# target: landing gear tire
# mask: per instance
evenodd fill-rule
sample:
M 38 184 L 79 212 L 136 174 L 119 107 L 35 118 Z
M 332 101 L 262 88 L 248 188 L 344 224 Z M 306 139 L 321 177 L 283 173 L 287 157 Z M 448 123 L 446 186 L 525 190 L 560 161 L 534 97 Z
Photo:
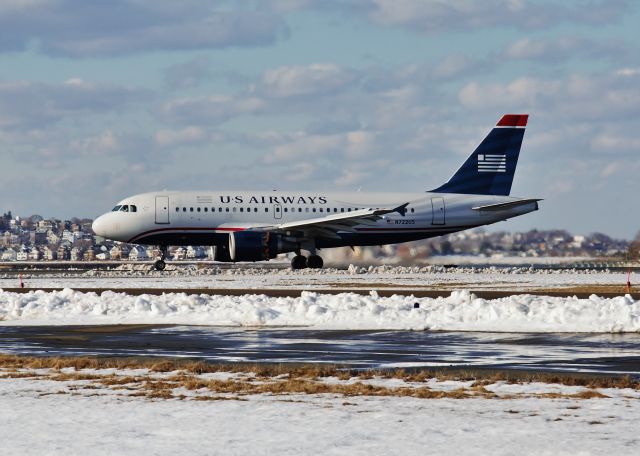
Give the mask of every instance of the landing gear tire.
M 162 271 L 165 269 L 166 265 L 165 261 L 161 260 L 157 260 L 154 264 L 155 269 L 158 271 Z
M 303 269 L 307 268 L 307 258 L 301 255 L 297 255 L 292 258 L 291 262 L 291 266 L 292 270 Z
M 321 269 L 323 266 L 323 260 L 320 256 L 316 255 L 312 255 L 308 257 L 307 262 L 308 267 L 314 269 Z

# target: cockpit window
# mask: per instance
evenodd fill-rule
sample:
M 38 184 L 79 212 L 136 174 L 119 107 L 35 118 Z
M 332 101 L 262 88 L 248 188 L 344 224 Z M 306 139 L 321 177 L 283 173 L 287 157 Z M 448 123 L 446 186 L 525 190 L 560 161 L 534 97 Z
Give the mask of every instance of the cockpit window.
M 119 211 L 121 207 L 121 205 L 119 205 L 115 206 L 112 210 L 114 212 Z
M 137 212 L 137 208 L 136 205 L 130 205 L 130 211 L 133 212 Z
M 120 210 L 120 211 L 125 212 L 129 212 L 129 208 L 128 205 L 122 205 L 122 206 Z

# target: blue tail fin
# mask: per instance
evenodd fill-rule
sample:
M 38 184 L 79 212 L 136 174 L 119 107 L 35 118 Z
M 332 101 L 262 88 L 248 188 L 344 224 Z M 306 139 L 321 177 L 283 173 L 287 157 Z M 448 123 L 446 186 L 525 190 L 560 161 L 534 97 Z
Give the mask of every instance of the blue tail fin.
M 447 183 L 431 191 L 438 193 L 481 194 L 492 195 L 509 195 L 528 118 L 528 114 L 506 114 L 502 118 L 465 162 Z

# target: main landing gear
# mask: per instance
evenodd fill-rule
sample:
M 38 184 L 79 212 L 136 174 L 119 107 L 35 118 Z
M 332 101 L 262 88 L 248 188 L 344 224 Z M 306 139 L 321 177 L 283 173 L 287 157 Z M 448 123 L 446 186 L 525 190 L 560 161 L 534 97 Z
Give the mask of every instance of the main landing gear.
M 321 269 L 323 266 L 323 259 L 318 255 L 310 255 L 308 258 L 300 254 L 298 254 L 292 258 L 291 263 L 291 267 L 293 270 L 309 268 L 316 269 Z
M 161 246 L 160 248 L 161 254 L 161 258 L 154 262 L 154 268 L 158 271 L 162 271 L 166 268 L 166 264 L 165 260 L 167 255 L 167 246 Z

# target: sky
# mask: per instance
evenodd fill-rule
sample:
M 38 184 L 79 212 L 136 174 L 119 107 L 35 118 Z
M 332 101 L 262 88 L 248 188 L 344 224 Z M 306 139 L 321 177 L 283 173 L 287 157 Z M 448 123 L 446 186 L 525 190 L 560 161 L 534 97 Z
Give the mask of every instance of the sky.
M 629 0 L 576 0 L 563 2 L 523 0 L 264 0 L 260 1 L 148 0 L 1 0 L 0 13 L 0 211 L 61 218 L 98 216 L 126 196 L 147 191 L 174 190 L 428 191 L 447 180 L 504 113 L 530 113 L 512 192 L 515 196 L 544 198 L 540 211 L 492 226 L 492 230 L 567 229 L 577 234 L 600 232 L 630 240 L 640 228 L 640 206 L 636 199 L 640 185 L 640 3 Z

